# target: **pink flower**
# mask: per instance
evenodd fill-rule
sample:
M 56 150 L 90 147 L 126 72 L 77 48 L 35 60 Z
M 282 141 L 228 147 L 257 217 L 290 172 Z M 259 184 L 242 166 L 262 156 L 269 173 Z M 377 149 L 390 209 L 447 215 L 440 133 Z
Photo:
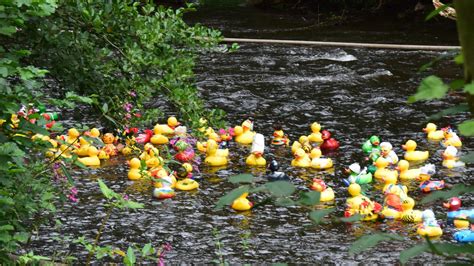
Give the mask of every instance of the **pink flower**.
M 129 95 L 133 97 L 136 97 L 136 92 L 132 90 L 132 91 L 129 92 Z
M 131 116 L 128 112 L 125 116 L 125 119 L 130 119 L 131 117 Z
M 128 112 L 130 112 L 133 107 L 133 106 L 132 104 L 127 102 L 127 104 L 126 102 L 123 106 L 123 109 Z

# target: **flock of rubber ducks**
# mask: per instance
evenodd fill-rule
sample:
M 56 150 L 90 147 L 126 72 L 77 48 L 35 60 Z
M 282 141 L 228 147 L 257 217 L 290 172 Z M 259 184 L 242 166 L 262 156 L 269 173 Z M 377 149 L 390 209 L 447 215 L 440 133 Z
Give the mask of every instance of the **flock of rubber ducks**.
M 240 125 L 227 129 L 215 130 L 207 126 L 207 121 L 201 120 L 202 126 L 199 130 L 208 140 L 200 142 L 195 140 L 179 122 L 175 117 L 169 117 L 166 124 L 156 124 L 152 130 L 146 129 L 143 134 L 138 134 L 138 129 L 127 129 L 122 134 L 125 138 L 125 144 L 118 143 L 118 138 L 111 133 L 102 134 L 95 128 L 81 134 L 76 128 L 70 128 L 66 134 L 53 139 L 48 136 L 36 135 L 33 137 L 53 144 L 47 156 L 59 156 L 71 158 L 74 154 L 79 162 L 87 166 L 100 166 L 101 161 L 120 154 L 128 156 L 137 155 L 129 160 L 128 179 L 133 180 L 150 179 L 154 187 L 153 196 L 159 199 L 173 198 L 175 190 L 186 191 L 199 189 L 199 183 L 192 178 L 199 162 L 197 153 L 204 153 L 204 164 L 210 167 L 225 166 L 229 161 L 229 150 L 226 145 L 231 141 L 250 146 L 249 154 L 244 162 L 251 167 L 267 167 L 267 161 L 264 156 L 265 146 L 265 136 L 253 131 L 253 122 L 247 119 Z M 431 180 L 431 176 L 436 173 L 436 165 L 427 164 L 417 168 L 410 167 L 421 163 L 429 158 L 429 152 L 417 150 L 417 143 L 413 140 L 408 140 L 402 147 L 405 151 L 401 161 L 389 142 L 381 142 L 379 136 L 372 136 L 361 146 L 368 165 L 362 169 L 359 163 L 353 163 L 346 169 L 347 177 L 342 180 L 348 187 L 349 196 L 346 201 L 345 217 L 360 214 L 363 220 L 374 220 L 380 218 L 401 220 L 407 222 L 420 223 L 417 231 L 420 235 L 433 237 L 442 235 L 442 231 L 431 210 L 414 210 L 415 202 L 408 194 L 407 186 L 398 183 L 399 180 L 418 180 L 420 191 L 427 192 L 443 189 L 445 185 L 443 180 Z M 335 167 L 332 158 L 322 156 L 324 152 L 337 150 L 341 144 L 326 130 L 321 130 L 322 126 L 315 122 L 310 125 L 310 133 L 300 137 L 290 145 L 290 141 L 280 125 L 275 125 L 270 144 L 276 147 L 288 147 L 295 158 L 291 161 L 292 167 L 311 168 L 323 171 Z M 428 140 L 441 142 L 444 147 L 442 166 L 450 169 L 465 166 L 458 158 L 458 148 L 462 147 L 462 141 L 451 128 L 437 129 L 435 124 L 429 122 L 423 130 L 427 135 Z M 361 185 L 371 183 L 374 179 L 382 183 L 383 205 L 368 198 L 362 191 Z M 334 201 L 335 193 L 322 179 L 314 178 L 308 188 L 321 192 L 320 202 Z M 455 220 L 474 216 L 474 210 L 459 210 L 460 200 L 456 199 L 445 205 L 449 209 L 448 216 Z M 244 193 L 231 204 L 232 209 L 239 211 L 249 210 L 254 206 L 247 198 L 249 193 Z M 278 171 L 278 163 L 273 159 L 268 165 L 270 172 L 268 176 L 271 180 L 289 179 L 285 173 Z M 169 169 L 159 153 L 168 148 L 177 165 L 173 170 Z M 472 230 L 467 230 L 456 235 L 457 240 L 463 242 L 474 241 Z M 456 226 L 467 228 L 470 223 L 455 222 Z M 136 144 L 143 144 L 143 150 Z M 101 142 L 100 148 L 96 147 Z

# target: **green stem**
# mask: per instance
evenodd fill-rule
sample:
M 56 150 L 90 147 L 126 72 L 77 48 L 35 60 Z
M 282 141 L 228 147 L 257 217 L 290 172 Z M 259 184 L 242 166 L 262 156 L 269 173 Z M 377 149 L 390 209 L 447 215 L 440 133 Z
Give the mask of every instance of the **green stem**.
M 101 225 L 94 241 L 94 243 L 92 249 L 89 251 L 87 259 L 86 265 L 91 265 L 91 260 L 99 241 L 103 231 L 105 228 L 106 224 L 110 217 L 115 207 L 114 205 L 110 205 L 110 206 L 105 217 L 104 218 L 101 223 Z

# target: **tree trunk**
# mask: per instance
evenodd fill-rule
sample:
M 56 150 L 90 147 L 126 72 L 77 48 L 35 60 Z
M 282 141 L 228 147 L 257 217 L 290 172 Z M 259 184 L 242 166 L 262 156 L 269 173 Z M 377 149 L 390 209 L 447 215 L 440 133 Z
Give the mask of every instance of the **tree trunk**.
M 474 69 L 474 0 L 455 0 L 454 3 L 456 11 L 457 20 L 457 27 L 459 39 L 462 49 L 464 60 L 464 73 L 465 83 L 467 84 L 471 83 L 473 79 Z M 468 94 L 468 102 L 471 114 L 474 114 L 474 98 L 472 94 Z

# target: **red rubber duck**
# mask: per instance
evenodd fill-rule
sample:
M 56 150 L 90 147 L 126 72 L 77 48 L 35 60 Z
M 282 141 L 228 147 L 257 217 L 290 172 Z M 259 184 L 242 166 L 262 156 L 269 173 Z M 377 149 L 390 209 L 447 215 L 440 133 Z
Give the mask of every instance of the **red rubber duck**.
M 331 137 L 331 133 L 327 130 L 323 130 L 321 131 L 323 142 L 320 146 L 320 149 L 325 150 L 336 150 L 339 148 L 340 144 L 336 139 L 332 138 Z

